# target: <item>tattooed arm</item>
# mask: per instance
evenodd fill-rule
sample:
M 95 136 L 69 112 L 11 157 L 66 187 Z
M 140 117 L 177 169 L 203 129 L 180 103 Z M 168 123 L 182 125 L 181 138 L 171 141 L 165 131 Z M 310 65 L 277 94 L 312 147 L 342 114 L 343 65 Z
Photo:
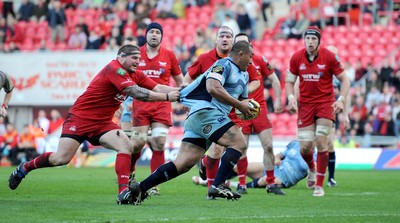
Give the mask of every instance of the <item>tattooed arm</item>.
M 172 91 L 168 93 L 160 93 L 149 90 L 145 88 L 143 88 L 137 85 L 133 85 L 126 88 L 122 91 L 124 92 L 135 99 L 147 102 L 156 101 L 177 101 L 179 98 L 179 92 L 177 91 Z

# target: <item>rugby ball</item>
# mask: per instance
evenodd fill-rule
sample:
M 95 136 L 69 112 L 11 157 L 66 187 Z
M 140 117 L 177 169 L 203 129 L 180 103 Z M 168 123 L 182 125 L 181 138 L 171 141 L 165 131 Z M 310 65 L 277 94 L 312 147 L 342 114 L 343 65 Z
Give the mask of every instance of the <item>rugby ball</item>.
M 250 117 L 245 117 L 243 113 L 241 111 L 236 108 L 235 107 L 235 112 L 237 116 L 241 119 L 246 120 L 250 120 L 254 119 L 258 117 L 260 112 L 260 104 L 256 101 L 252 99 L 250 99 L 248 103 L 248 106 L 256 109 L 257 110 L 251 113 L 254 114 Z

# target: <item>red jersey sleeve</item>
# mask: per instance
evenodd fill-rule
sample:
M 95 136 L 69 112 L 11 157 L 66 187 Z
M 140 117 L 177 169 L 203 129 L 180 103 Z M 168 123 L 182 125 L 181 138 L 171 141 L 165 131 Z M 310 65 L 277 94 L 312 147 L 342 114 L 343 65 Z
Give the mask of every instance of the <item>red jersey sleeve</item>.
M 261 74 L 265 76 L 266 77 L 270 76 L 273 72 L 274 74 L 274 70 L 269 63 L 267 59 L 263 56 L 261 56 L 260 66 Z
M 344 69 L 340 61 L 339 55 L 336 55 L 329 51 L 329 50 L 325 50 L 327 51 L 328 62 L 330 66 L 329 65 L 332 75 L 333 73 L 336 77 L 337 76 L 343 72 L 344 72 Z
M 135 83 L 141 87 L 143 87 L 150 90 L 154 88 L 158 83 L 157 83 L 153 80 L 145 75 L 142 71 L 138 70 L 135 70 L 137 71 L 133 74 L 132 75 L 132 79 Z
M 190 66 L 188 68 L 188 74 L 193 80 L 197 78 L 198 76 L 202 74 L 202 65 L 201 61 L 203 60 L 203 55 L 200 55 L 196 61 Z
M 247 71 L 249 75 L 249 84 L 252 81 L 256 80 L 260 80 L 260 77 L 258 73 L 257 72 L 256 67 L 255 69 L 254 65 L 250 65 L 247 70 Z
M 178 60 L 175 54 L 171 51 L 169 51 L 169 56 L 171 60 L 171 75 L 176 76 L 182 74 L 181 68 L 180 68 Z
M 130 86 L 132 86 L 136 84 L 131 78 L 131 74 L 120 65 L 118 61 L 113 62 L 115 63 L 110 64 L 109 71 L 109 72 L 105 75 L 112 84 L 120 91 Z
M 300 55 L 298 51 L 297 53 L 293 54 L 293 55 L 290 60 L 290 64 L 289 71 L 294 75 L 298 76 L 299 72 L 299 61 Z

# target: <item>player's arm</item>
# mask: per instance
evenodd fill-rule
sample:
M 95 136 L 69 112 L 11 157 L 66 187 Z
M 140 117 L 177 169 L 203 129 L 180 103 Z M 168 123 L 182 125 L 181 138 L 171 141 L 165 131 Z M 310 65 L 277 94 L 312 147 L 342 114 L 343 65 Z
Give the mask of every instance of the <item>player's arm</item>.
M 183 74 L 181 73 L 178 75 L 172 76 L 174 80 L 177 87 L 181 87 L 184 81 Z
M 172 87 L 167 85 L 159 84 L 158 84 L 152 89 L 150 90 L 161 93 L 168 93 L 172 91 L 179 91 L 180 88 L 176 87 Z
M 5 96 L 3 102 L 3 103 L 0 109 L 0 117 L 4 117 L 8 115 L 7 114 L 8 105 L 11 99 L 13 92 L 14 86 L 12 81 L 8 75 L 6 75 L 3 73 L 5 79 L 5 83 L 3 87 L 4 87 L 5 92 Z
M 279 154 L 275 155 L 275 164 L 276 166 L 280 166 L 283 158 L 284 158 L 282 154 L 281 153 L 277 153 Z
M 334 112 L 337 113 L 338 113 L 344 109 L 346 101 L 348 100 L 346 100 L 350 87 L 350 81 L 346 73 L 347 72 L 343 72 L 337 76 L 337 78 L 341 83 L 340 95 L 337 101 L 332 105 L 334 108 Z
M 275 94 L 275 96 L 274 109 L 275 113 L 279 113 L 283 112 L 282 104 L 281 99 L 281 88 L 280 81 L 274 71 L 273 73 L 268 76 L 268 78 L 272 85 L 273 90 Z
M 294 94 L 295 94 L 294 89 L 294 85 L 296 81 L 297 77 L 297 76 L 291 73 L 289 69 L 288 69 L 286 73 L 285 86 L 286 96 L 287 94 L 288 100 L 289 112 L 295 113 L 296 111 L 297 113 L 297 99 Z
M 124 92 L 135 99 L 147 102 L 156 101 L 169 101 L 173 102 L 178 100 L 179 98 L 179 92 L 177 91 L 172 91 L 168 93 L 165 93 L 157 92 L 143 88 L 137 85 L 132 85 L 134 86 L 129 86 L 124 89 L 123 92 Z
M 231 96 L 225 89 L 221 84 L 221 82 L 217 80 L 212 78 L 208 78 L 206 82 L 206 87 L 209 94 L 213 97 L 219 101 L 223 103 L 234 107 L 240 110 L 246 117 L 250 117 L 253 115 L 252 112 L 255 109 L 248 106 L 248 100 L 240 101 Z
M 256 90 L 261 86 L 260 80 L 255 80 L 251 81 L 248 85 L 248 94 L 250 94 L 254 92 Z

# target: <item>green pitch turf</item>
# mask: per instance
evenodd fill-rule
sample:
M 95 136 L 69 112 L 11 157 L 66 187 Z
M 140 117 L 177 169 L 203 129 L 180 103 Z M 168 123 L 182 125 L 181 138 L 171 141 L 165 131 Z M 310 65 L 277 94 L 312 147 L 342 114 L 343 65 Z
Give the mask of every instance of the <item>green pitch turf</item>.
M 239 201 L 215 200 L 205 200 L 206 188 L 194 185 L 191 181 L 191 176 L 197 173 L 197 168 L 171 181 L 161 185 L 161 196 L 154 196 L 147 200 L 140 206 L 125 205 L 121 206 L 116 204 L 117 189 L 116 184 L 116 176 L 113 168 L 83 168 L 77 169 L 64 167 L 43 169 L 31 172 L 23 181 L 18 189 L 11 191 L 8 187 L 8 177 L 14 168 L 0 168 L 0 222 L 94 222 L 191 222 L 218 222 L 225 223 L 238 222 L 242 223 L 265 222 L 359 222 L 400 222 L 400 171 L 336 171 L 339 188 L 325 188 L 326 196 L 319 198 L 312 197 L 312 191 L 306 189 L 304 180 L 294 187 L 289 189 L 285 189 L 287 196 L 280 196 L 268 194 L 262 189 L 249 189 L 249 194 L 243 196 Z M 138 167 L 138 180 L 142 180 L 149 172 L 148 167 Z

